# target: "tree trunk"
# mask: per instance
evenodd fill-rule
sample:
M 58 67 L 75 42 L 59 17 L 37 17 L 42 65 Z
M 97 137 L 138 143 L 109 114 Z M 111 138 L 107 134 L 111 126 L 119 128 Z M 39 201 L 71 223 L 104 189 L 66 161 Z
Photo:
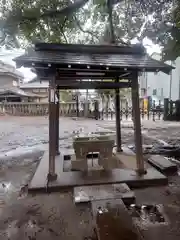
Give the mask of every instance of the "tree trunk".
M 108 17 L 109 25 L 110 39 L 110 43 L 113 44 L 115 44 L 116 41 L 114 31 L 113 22 L 112 13 L 113 9 L 112 0 L 108 0 L 107 3 L 108 11 L 109 19 Z

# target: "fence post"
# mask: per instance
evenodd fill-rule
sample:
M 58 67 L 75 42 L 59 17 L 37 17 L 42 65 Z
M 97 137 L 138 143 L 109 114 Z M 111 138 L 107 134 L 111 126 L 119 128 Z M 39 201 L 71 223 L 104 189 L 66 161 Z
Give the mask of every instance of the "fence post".
M 158 118 L 160 121 L 161 117 L 161 112 L 162 114 L 161 107 L 161 100 L 159 100 L 159 105 Z
M 156 112 L 155 107 L 156 109 L 155 101 L 153 101 L 152 106 L 152 111 L 153 117 L 153 121 L 155 121 L 155 110 Z
M 147 108 L 147 118 L 149 121 L 150 116 L 151 104 L 152 106 L 151 102 L 150 97 L 148 97 Z
M 76 115 L 78 119 L 79 116 L 79 94 L 77 92 L 76 99 Z
M 176 100 L 175 104 L 176 106 L 175 105 L 176 109 L 176 117 L 177 119 L 175 120 L 179 121 L 180 119 L 180 100 Z
M 95 120 L 98 120 L 99 118 L 99 104 L 97 100 L 95 100 L 94 105 L 94 112 Z
M 174 101 L 170 100 L 170 111 L 169 111 L 171 118 L 173 114 L 173 102 Z
M 144 104 L 145 99 L 141 99 L 140 102 L 141 100 L 140 108 L 140 112 L 142 119 L 144 119 L 145 111 L 145 102 Z
M 128 119 L 129 113 L 129 109 L 128 102 L 126 99 L 125 106 L 125 115 L 127 121 Z M 122 112 L 121 116 L 121 120 L 123 116 L 123 109 L 121 109 L 121 114 Z
M 167 121 L 168 116 L 169 112 L 169 100 L 170 99 L 166 98 L 164 100 L 164 115 L 163 120 L 166 121 Z

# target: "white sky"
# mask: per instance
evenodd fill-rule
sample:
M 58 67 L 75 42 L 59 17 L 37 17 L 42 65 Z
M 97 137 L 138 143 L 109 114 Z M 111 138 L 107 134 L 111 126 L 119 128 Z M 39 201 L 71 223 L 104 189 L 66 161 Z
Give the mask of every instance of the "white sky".
M 6 51 L 8 50 L 0 50 L 0 60 L 2 60 L 4 62 L 12 65 L 15 66 L 15 62 L 12 59 L 22 54 L 23 54 L 24 51 L 22 50 Z M 150 40 L 146 38 L 143 42 L 144 45 L 147 49 L 147 51 L 150 55 L 155 52 L 158 53 L 162 52 L 161 51 L 160 47 L 158 45 L 154 45 L 151 40 Z M 25 80 L 25 81 L 29 81 L 30 80 L 36 76 L 34 73 L 33 74 L 29 68 L 20 67 L 22 68 L 18 69 L 18 70 L 24 74 Z M 138 41 L 134 40 L 133 39 L 132 43 L 136 43 Z

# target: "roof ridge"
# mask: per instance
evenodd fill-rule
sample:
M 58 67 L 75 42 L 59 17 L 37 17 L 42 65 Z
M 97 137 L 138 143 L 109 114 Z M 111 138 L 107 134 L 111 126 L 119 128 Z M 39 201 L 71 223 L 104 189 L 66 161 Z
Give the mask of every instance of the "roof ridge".
M 121 45 L 111 44 L 99 45 L 95 45 L 71 44 L 66 44 L 42 43 L 39 43 L 35 44 L 35 51 L 54 51 L 69 52 L 80 53 L 78 52 L 89 53 L 104 53 L 104 54 L 109 53 L 120 54 L 118 53 L 129 54 L 144 54 L 147 52 L 146 51 L 145 47 L 141 44 Z

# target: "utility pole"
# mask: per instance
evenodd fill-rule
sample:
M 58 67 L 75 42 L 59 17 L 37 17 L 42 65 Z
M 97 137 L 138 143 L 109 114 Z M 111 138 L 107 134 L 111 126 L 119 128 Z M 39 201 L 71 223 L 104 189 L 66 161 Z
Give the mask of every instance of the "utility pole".
M 171 100 L 172 96 L 172 72 L 171 70 L 170 77 L 170 83 L 169 96 L 169 100 Z M 172 65 L 172 60 L 171 62 L 171 67 Z

